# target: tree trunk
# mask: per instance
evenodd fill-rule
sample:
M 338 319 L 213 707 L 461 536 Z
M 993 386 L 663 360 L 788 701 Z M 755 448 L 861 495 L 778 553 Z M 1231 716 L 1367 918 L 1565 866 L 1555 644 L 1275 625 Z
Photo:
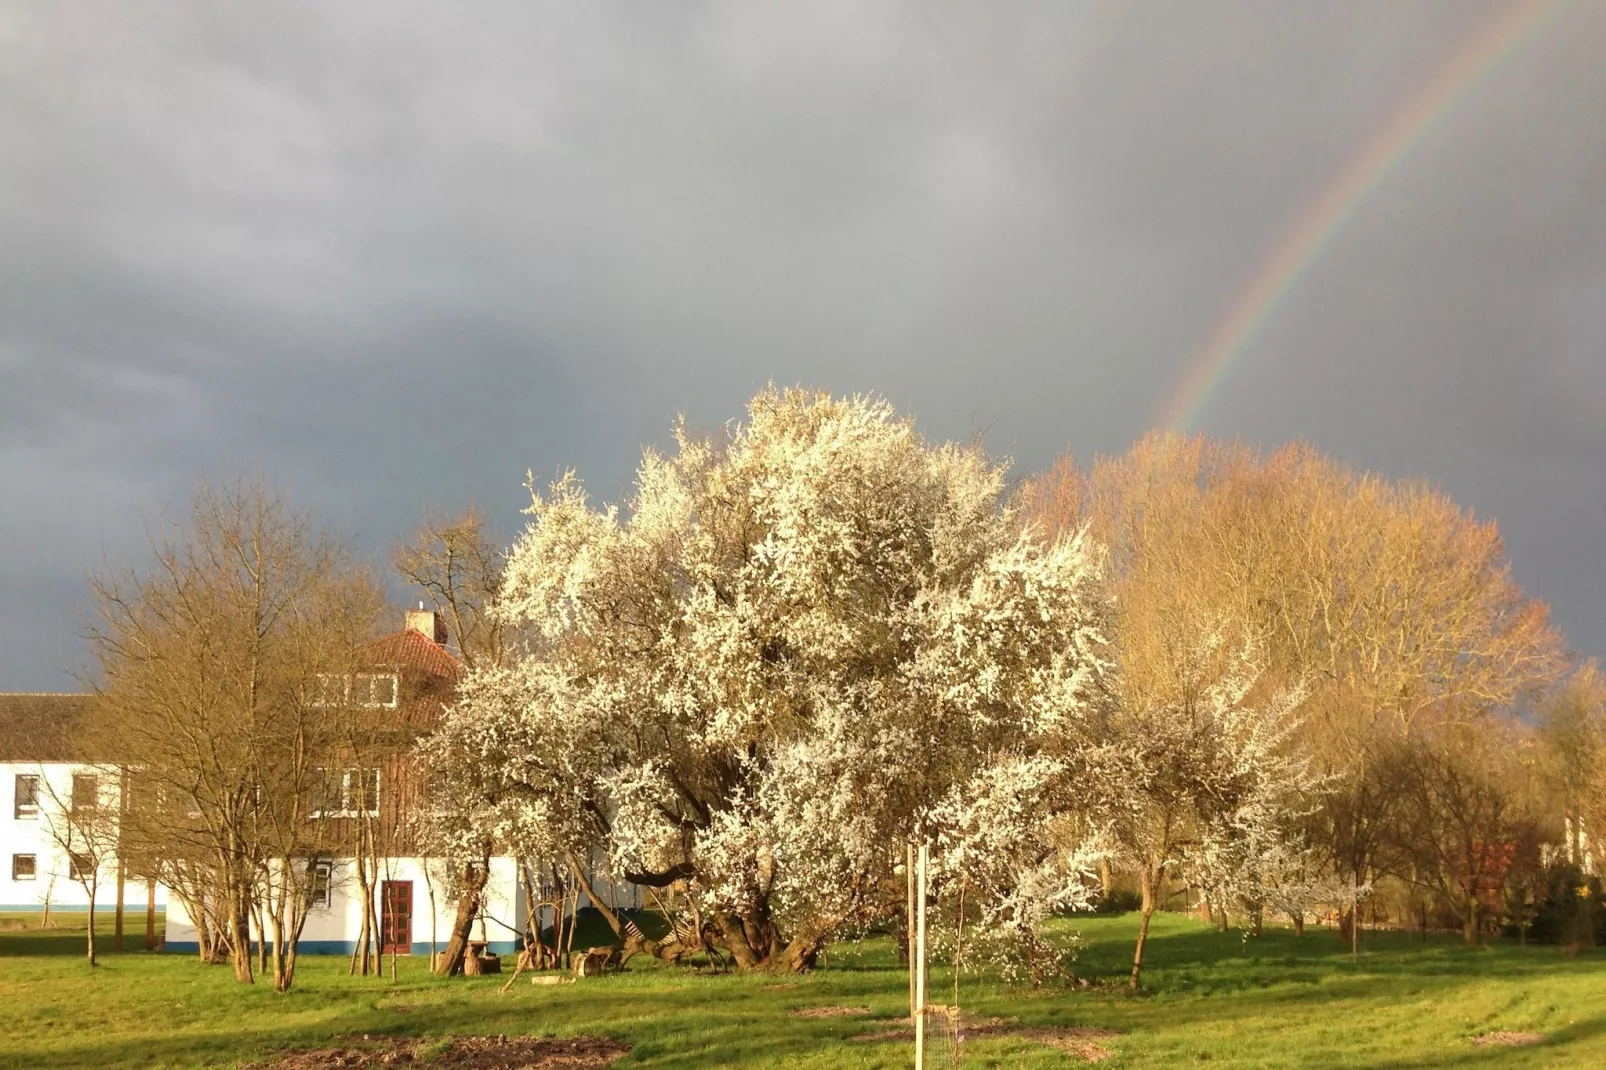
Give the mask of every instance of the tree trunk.
M 125 882 L 126 878 L 125 864 L 120 852 L 117 859 L 114 928 L 114 950 L 120 952 L 124 949 Z
M 98 966 L 95 909 L 95 895 L 91 888 L 89 905 L 87 913 L 86 934 L 86 952 L 88 965 L 93 968 Z
M 1140 873 L 1141 913 L 1140 927 L 1135 945 L 1132 969 L 1128 986 L 1135 991 L 1141 987 L 1141 975 L 1144 955 L 1151 919 L 1156 905 L 1154 868 L 1146 863 Z
M 467 956 L 473 921 L 480 911 L 482 895 L 488 882 L 489 872 L 488 860 L 478 863 L 469 863 L 464 869 L 461 880 L 462 890 L 445 950 L 434 965 L 435 973 L 442 976 L 456 975 L 464 971 L 464 961 Z
M 249 929 L 249 917 L 245 903 L 236 903 L 231 908 L 230 928 L 231 948 L 231 955 L 236 981 L 249 985 L 255 981 L 251 952 Z
M 619 947 L 628 955 L 643 953 L 667 962 L 674 962 L 684 954 L 696 949 L 686 948 L 673 936 L 662 942 L 649 938 L 633 924 L 621 919 L 620 915 L 596 896 L 578 861 L 572 854 L 567 854 L 566 862 L 579 890 L 583 892 L 613 932 Z M 575 898 L 573 914 L 577 920 L 578 894 Z M 571 921 L 570 942 L 573 937 L 573 925 Z
M 1141 987 L 1141 975 L 1145 950 L 1153 910 L 1145 909 L 1141 913 L 1140 929 L 1136 940 L 1132 967 L 1129 983 L 1131 989 L 1136 990 Z
M 1291 915 L 1294 933 L 1297 938 L 1302 938 L 1304 934 L 1305 920 L 1303 913 L 1295 913 Z
M 824 937 L 810 934 L 800 934 L 791 941 L 775 959 L 774 967 L 778 972 L 795 973 L 803 973 L 813 969 L 816 965 L 825 943 Z
M 257 943 L 257 971 L 260 975 L 267 976 L 269 969 L 269 950 L 268 935 L 264 909 L 260 903 L 255 903 L 253 907 L 253 915 L 258 936 Z
M 1479 905 L 1475 895 L 1468 895 L 1464 923 L 1464 939 L 1466 947 L 1477 947 L 1479 943 Z
M 198 954 L 202 962 L 210 964 L 214 958 L 214 947 L 211 929 L 204 906 L 199 906 L 190 913 L 197 929 L 197 946 Z
M 145 942 L 147 951 L 154 951 L 156 946 L 155 929 L 155 880 L 147 874 L 146 881 L 147 892 L 146 913 L 146 929 Z

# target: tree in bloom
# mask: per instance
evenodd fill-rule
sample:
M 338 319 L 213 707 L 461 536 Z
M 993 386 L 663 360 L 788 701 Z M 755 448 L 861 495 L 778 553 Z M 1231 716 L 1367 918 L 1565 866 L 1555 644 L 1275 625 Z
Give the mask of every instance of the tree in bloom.
M 1304 693 L 1298 689 L 1276 689 L 1265 684 L 1249 645 L 1229 650 L 1212 631 L 1176 664 L 1188 667 L 1175 691 L 1147 693 L 1127 688 L 1106 745 L 1089 753 L 1100 779 L 1112 785 L 1107 811 L 1112 839 L 1124 861 L 1137 868 L 1141 895 L 1141 918 L 1129 983 L 1139 987 L 1149 925 L 1168 875 L 1182 875 L 1215 895 L 1220 903 L 1240 902 L 1259 910 L 1268 900 L 1298 899 L 1297 881 L 1304 868 L 1295 820 L 1322 783 L 1292 745 Z
M 692 922 L 653 942 L 604 909 L 626 947 L 669 958 L 712 945 L 744 968 L 807 969 L 833 933 L 886 916 L 903 898 L 892 868 L 912 838 L 949 848 L 979 907 L 1028 931 L 1045 910 L 1081 894 L 1076 848 L 1049 819 L 1088 806 L 1089 785 L 1072 770 L 1107 701 L 1099 551 L 1076 534 L 1044 543 L 1005 502 L 1005 470 L 974 446 L 930 445 L 883 401 L 771 388 L 757 395 L 721 447 L 678 426 L 672 455 L 646 451 L 627 506 L 594 508 L 572 474 L 532 497 L 530 524 L 508 554 L 498 611 L 519 649 L 503 666 L 474 671 L 426 755 L 439 765 L 475 768 L 475 797 L 526 828 L 530 814 L 552 825 L 550 849 L 574 861 L 593 844 L 605 847 L 614 876 L 677 895 Z

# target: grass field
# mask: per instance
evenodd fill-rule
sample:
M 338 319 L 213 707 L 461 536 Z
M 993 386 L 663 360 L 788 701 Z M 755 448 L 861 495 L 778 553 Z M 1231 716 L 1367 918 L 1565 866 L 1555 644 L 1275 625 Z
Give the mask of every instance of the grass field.
M 499 996 L 497 978 L 434 980 L 421 960 L 402 959 L 398 983 L 346 977 L 343 959 L 304 958 L 295 991 L 282 997 L 263 985 L 242 989 L 224 968 L 204 967 L 189 956 L 109 952 L 97 971 L 82 964 L 82 930 L 0 929 L 0 1068 L 226 1066 L 270 1057 L 277 1049 L 319 1046 L 340 1035 L 602 1034 L 633 1045 L 623 1068 L 757 1067 L 888 1068 L 911 1065 L 906 1044 L 847 1039 L 888 1025 L 905 1010 L 905 978 L 886 939 L 834 948 L 825 967 L 778 990 L 775 977 L 710 976 L 643 963 L 622 974 L 553 988 L 520 984 Z M 1116 1054 L 1101 1066 L 1150 1068 L 1187 1066 L 1429 1068 L 1606 1066 L 1606 950 L 1566 960 L 1552 948 L 1463 949 L 1449 939 L 1371 933 L 1358 964 L 1330 933 L 1271 931 L 1258 940 L 1212 931 L 1183 916 L 1160 916 L 1151 947 L 1147 994 L 1132 996 L 1117 986 L 1020 992 L 974 979 L 965 981 L 959 998 L 968 1011 L 1044 1026 L 1086 1025 L 1119 1030 L 1122 1035 L 1102 1042 Z M 1078 920 L 1086 945 L 1077 967 L 1083 976 L 1120 978 L 1136 922 L 1129 916 Z M 1034 1068 L 1079 1065 L 1069 1055 L 1015 1036 L 991 1035 L 966 1039 L 966 1065 Z M 1497 1029 L 1545 1034 L 1544 1043 L 1522 1048 L 1480 1048 L 1471 1039 Z M 871 1017 L 793 1017 L 789 1011 L 818 1006 L 868 1006 Z M 934 1002 L 952 993 L 947 972 L 933 975 Z

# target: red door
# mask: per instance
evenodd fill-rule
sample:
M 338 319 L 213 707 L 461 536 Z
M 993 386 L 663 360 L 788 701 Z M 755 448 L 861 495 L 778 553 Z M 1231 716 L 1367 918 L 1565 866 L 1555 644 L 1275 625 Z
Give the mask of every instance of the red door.
M 383 953 L 410 954 L 412 921 L 412 881 L 382 881 L 381 892 L 381 941 Z

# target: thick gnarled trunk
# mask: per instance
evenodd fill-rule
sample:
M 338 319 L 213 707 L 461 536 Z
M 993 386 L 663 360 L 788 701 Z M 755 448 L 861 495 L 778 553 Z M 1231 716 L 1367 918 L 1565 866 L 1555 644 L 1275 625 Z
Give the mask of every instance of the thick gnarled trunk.
M 482 907 L 484 891 L 489 879 L 489 860 L 485 859 L 465 865 L 460 881 L 460 892 L 456 911 L 446 947 L 434 965 L 434 972 L 444 977 L 464 972 L 464 963 L 468 952 L 472 926 Z

